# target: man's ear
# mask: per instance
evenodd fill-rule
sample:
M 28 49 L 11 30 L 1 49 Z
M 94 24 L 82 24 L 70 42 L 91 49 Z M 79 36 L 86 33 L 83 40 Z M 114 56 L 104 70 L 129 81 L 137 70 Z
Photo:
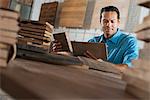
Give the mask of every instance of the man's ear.
M 120 26 L 120 19 L 118 19 L 118 26 Z

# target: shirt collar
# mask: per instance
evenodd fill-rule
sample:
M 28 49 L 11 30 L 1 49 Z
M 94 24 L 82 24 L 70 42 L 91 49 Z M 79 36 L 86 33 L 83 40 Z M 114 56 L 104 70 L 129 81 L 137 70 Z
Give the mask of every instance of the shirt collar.
M 118 27 L 117 31 L 111 38 L 107 39 L 104 37 L 104 33 L 102 37 L 102 42 L 106 43 L 105 42 L 107 41 L 105 40 L 110 41 L 116 44 L 117 43 L 119 38 L 121 34 L 120 29 Z

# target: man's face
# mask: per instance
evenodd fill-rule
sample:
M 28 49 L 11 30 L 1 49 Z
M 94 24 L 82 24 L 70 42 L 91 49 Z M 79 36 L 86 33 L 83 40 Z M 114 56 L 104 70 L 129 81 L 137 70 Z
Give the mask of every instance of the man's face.
M 117 17 L 117 13 L 115 11 L 112 11 L 108 12 L 103 12 L 102 14 L 101 23 L 100 21 L 102 28 L 102 29 L 104 33 L 105 38 L 109 38 L 115 34 L 120 23 L 120 21 Z

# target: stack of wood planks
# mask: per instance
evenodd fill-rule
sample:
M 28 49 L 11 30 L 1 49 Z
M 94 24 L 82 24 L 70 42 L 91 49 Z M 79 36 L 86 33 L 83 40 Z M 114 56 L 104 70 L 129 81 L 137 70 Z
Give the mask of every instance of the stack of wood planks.
M 150 15 L 149 15 L 145 17 L 143 23 L 139 25 L 135 28 L 135 32 L 137 33 L 137 38 L 145 42 L 144 44 L 144 48 L 140 50 L 140 55 L 138 60 L 133 61 L 134 68 L 132 69 L 127 70 L 127 71 L 123 77 L 124 80 L 128 82 L 127 83 L 126 91 L 138 97 L 143 100 L 150 100 L 150 77 L 149 79 L 150 73 L 150 61 L 149 63 L 150 59 Z M 150 0 L 140 0 L 138 1 L 139 5 L 141 5 L 145 7 L 149 7 L 150 8 L 149 6 L 146 6 L 150 4 Z
M 7 9 L 3 8 L 0 8 L 0 67 L 4 67 L 7 66 L 8 60 L 10 53 L 10 51 L 9 53 L 11 47 L 12 47 L 16 44 L 17 40 L 16 38 L 17 36 L 17 32 L 19 29 L 18 24 L 18 20 L 17 22 L 19 15 L 17 12 Z M 16 52 L 14 51 L 13 51 L 14 54 Z M 15 48 L 13 49 L 15 50 Z
M 48 50 L 50 45 L 52 41 L 52 37 L 53 27 L 50 23 L 46 22 L 38 21 L 22 21 L 19 23 L 20 29 L 20 31 L 19 29 L 17 40 L 18 38 L 18 44 L 27 44 L 38 47 L 42 48 L 46 50 Z
M 55 26 L 55 22 L 57 10 L 58 2 L 49 2 L 51 3 L 46 3 L 42 4 L 40 15 L 39 20 L 42 21 L 48 22 L 52 25 Z

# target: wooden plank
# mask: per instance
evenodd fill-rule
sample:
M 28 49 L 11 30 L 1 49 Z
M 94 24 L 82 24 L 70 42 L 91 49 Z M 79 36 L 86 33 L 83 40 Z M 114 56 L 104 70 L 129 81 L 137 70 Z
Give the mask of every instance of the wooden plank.
M 17 20 L 7 18 L 3 17 L 0 16 L 0 21 L 1 25 L 0 23 L 0 29 L 7 30 L 18 31 L 19 29 Z M 10 24 L 7 23 L 8 21 L 9 23 Z
M 53 34 L 54 39 L 61 43 L 62 47 L 62 51 L 64 51 L 71 52 L 72 50 L 71 42 L 70 41 L 67 33 L 63 32 L 59 33 L 57 33 Z
M 144 20 L 144 22 L 140 24 L 135 27 L 134 32 L 138 32 L 146 29 L 150 29 L 150 20 L 149 20 L 145 22 Z
M 150 8 L 150 0 L 137 0 L 137 4 L 139 4 L 141 6 L 145 7 Z
M 145 77 L 148 77 L 150 76 L 145 74 L 149 72 L 145 72 L 144 71 L 137 69 L 135 69 L 130 71 L 128 69 L 128 74 L 127 72 L 124 76 L 123 74 L 123 81 L 124 79 L 127 83 L 126 91 L 129 93 L 130 93 L 143 100 L 148 100 L 149 97 L 150 99 L 150 80 L 147 78 L 146 80 Z
M 95 43 L 83 42 L 71 41 L 72 46 L 73 50 L 73 55 L 76 56 L 85 56 L 86 57 L 85 53 L 88 51 L 89 52 L 96 58 L 94 59 L 101 59 L 106 61 L 107 57 L 107 52 L 106 47 L 104 43 Z
M 46 31 L 42 33 L 29 31 L 23 30 L 19 30 L 18 34 L 19 33 L 25 33 L 35 35 L 40 36 L 44 37 L 42 36 L 51 37 L 52 35 L 52 33 L 51 33 L 47 31 Z
M 0 8 L 9 8 L 10 0 L 0 0 Z
M 98 61 L 88 58 L 83 57 L 79 57 L 80 59 L 83 63 L 85 65 L 89 66 L 89 69 L 92 69 L 102 71 L 104 72 L 118 74 L 116 75 L 121 76 L 122 75 L 120 70 L 116 68 L 118 67 L 113 64 L 108 62 L 102 61 Z
M 6 49 L 1 49 L 0 47 L 0 59 L 7 59 L 8 57 L 8 51 L 10 50 Z
M 84 23 L 85 16 L 87 5 L 87 0 L 83 0 L 77 1 L 72 0 L 72 2 L 70 1 L 66 1 L 68 0 L 64 1 L 63 6 L 62 4 L 62 9 L 60 14 L 60 18 L 59 25 L 63 27 L 83 27 Z M 77 17 L 72 17 L 74 15 Z M 65 17 L 66 16 L 68 17 Z
M 0 36 L 0 42 L 2 43 L 11 44 L 15 44 L 17 42 L 16 38 L 12 38 L 3 36 Z
M 47 41 L 51 41 L 52 40 L 48 37 L 47 37 L 43 36 L 45 37 L 34 35 L 31 34 L 20 32 L 18 34 L 23 36 L 33 38 L 43 40 Z
M 16 19 L 17 20 L 19 16 L 18 12 L 8 9 L 2 9 L 1 7 L 0 12 L 0 16 L 3 17 L 7 17 L 12 19 Z
M 137 37 L 138 39 L 146 42 L 150 42 L 150 29 L 147 29 L 143 30 L 136 32 Z
M 7 65 L 7 60 L 5 59 L 1 59 L 0 57 L 0 69 L 2 67 L 6 67 Z
M 10 47 L 8 45 L 0 42 L 0 48 L 3 49 L 8 49 Z
M 34 38 L 22 37 L 24 38 L 17 38 L 19 42 L 21 39 L 21 41 L 25 41 L 27 45 L 28 44 L 30 43 L 42 45 L 46 45 L 50 46 L 51 42 L 50 40 L 50 42 L 46 41 L 39 40 Z
M 38 25 L 34 24 L 36 25 L 30 23 L 24 24 L 25 23 L 20 23 L 19 26 L 22 27 L 33 28 L 34 29 L 45 30 L 51 33 L 53 32 L 53 29 L 52 29 L 45 25 Z
M 44 30 L 46 26 L 46 29 L 51 30 L 48 32 L 53 32 L 54 25 L 53 27 L 49 22 L 41 21 L 36 21 L 28 20 L 26 21 L 22 21 L 21 20 L 20 25 L 27 27 L 33 28 L 37 29 L 35 28 L 43 29 L 44 27 Z
M 144 18 L 144 22 L 146 22 L 150 20 L 150 15 L 149 15 L 145 17 Z
M 42 53 L 47 53 L 47 49 L 46 51 L 45 49 L 34 46 L 26 44 L 21 44 L 17 43 L 17 52 L 19 50 L 23 50 L 35 52 Z M 17 53 L 17 55 L 18 55 L 18 54 Z
M 39 30 L 31 28 L 25 27 L 20 27 L 20 30 L 28 31 L 33 32 L 41 33 L 45 33 L 47 31 L 45 30 Z
M 55 25 L 56 14 L 57 10 L 58 2 L 49 2 L 51 3 L 46 3 L 42 4 L 40 15 L 39 20 L 42 21 L 46 21 L 50 23 L 54 26 L 55 26 L 54 23 Z
M 15 32 L 11 31 L 3 30 L 0 29 L 0 36 L 8 37 L 12 38 L 16 38 L 17 36 L 17 31 Z

